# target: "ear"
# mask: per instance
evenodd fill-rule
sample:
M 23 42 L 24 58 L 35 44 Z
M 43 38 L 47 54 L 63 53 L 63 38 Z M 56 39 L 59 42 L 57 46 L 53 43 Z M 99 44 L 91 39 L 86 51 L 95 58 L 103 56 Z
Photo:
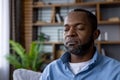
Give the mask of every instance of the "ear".
M 94 38 L 95 41 L 99 36 L 100 34 L 100 30 L 96 29 L 98 30 L 95 30 L 93 34 Z

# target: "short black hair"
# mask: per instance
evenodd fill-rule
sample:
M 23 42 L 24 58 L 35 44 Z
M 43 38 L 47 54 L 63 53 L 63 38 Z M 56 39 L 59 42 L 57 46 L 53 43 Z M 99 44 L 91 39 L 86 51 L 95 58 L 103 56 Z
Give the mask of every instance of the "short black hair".
M 81 12 L 85 12 L 87 14 L 88 18 L 91 23 L 92 30 L 95 31 L 97 28 L 97 23 L 98 25 L 97 20 L 97 18 L 93 13 L 89 11 L 84 9 L 78 8 L 79 9 L 75 9 L 70 12 L 76 12 L 80 11 Z

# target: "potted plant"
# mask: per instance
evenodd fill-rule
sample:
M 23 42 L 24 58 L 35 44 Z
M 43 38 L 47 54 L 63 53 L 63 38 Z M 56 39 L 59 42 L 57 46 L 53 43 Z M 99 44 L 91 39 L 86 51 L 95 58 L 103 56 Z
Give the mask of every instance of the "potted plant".
M 6 56 L 7 59 L 10 63 L 12 65 L 16 68 L 21 68 L 30 69 L 36 71 L 40 70 L 40 68 L 42 65 L 44 58 L 42 58 L 42 54 L 43 44 L 41 43 L 38 44 L 34 42 L 33 41 L 30 47 L 29 52 L 24 51 L 26 50 L 21 46 L 22 45 L 12 40 L 10 40 L 10 44 L 12 49 L 15 53 L 16 54 L 10 54 Z
M 51 61 L 49 60 L 51 55 L 49 54 L 51 53 L 47 54 L 42 51 L 43 49 L 43 44 L 46 39 L 46 38 L 45 34 L 41 33 L 38 37 L 38 41 L 41 43 L 32 42 L 31 44 L 28 52 L 24 49 L 26 48 L 21 47 L 23 46 L 17 42 L 13 41 L 14 40 L 10 40 L 10 43 L 12 51 L 14 51 L 14 53 L 15 54 L 11 53 L 8 55 L 6 57 L 10 64 L 13 65 L 16 69 L 19 68 L 30 69 L 36 71 L 42 71 L 44 69 L 45 65 L 49 63 Z

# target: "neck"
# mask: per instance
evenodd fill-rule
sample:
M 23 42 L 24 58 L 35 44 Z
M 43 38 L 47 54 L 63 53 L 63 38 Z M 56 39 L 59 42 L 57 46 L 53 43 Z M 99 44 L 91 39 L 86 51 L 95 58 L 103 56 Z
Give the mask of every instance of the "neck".
M 71 54 L 71 63 L 75 63 L 84 62 L 90 60 L 93 56 L 95 51 L 94 47 L 92 47 L 88 50 L 90 51 L 83 56 L 79 56 L 74 54 Z

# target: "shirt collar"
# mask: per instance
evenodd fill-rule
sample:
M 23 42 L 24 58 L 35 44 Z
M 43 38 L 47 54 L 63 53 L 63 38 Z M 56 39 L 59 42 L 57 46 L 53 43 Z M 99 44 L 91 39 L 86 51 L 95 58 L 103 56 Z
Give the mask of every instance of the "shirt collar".
M 100 59 L 100 55 L 97 49 L 96 50 L 92 59 L 91 60 L 90 65 L 92 65 L 99 61 Z M 68 63 L 70 60 L 70 53 L 66 52 L 59 58 L 61 59 L 63 63 Z
M 97 49 L 96 50 L 92 59 L 91 60 L 90 65 L 92 65 L 98 62 L 99 62 L 100 58 L 99 60 L 100 56 L 100 55 Z
M 71 56 L 69 52 L 65 52 L 60 58 L 64 64 L 65 63 L 66 63 L 70 61 L 70 56 Z

